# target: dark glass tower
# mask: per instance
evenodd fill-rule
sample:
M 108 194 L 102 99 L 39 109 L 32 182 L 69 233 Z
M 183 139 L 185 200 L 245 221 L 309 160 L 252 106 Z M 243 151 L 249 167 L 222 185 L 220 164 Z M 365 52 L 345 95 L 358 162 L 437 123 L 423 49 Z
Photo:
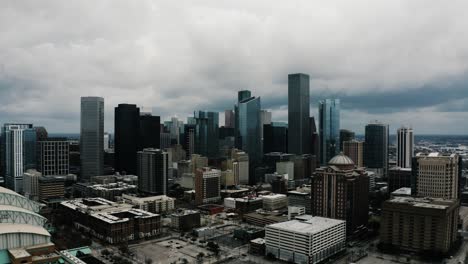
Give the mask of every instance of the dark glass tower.
M 139 150 L 146 148 L 160 148 L 160 132 L 161 127 L 160 122 L 160 116 L 144 115 L 140 115 L 139 142 Z
M 137 157 L 138 155 L 138 187 L 139 191 L 145 193 L 155 195 L 165 195 L 167 192 L 167 183 L 169 166 L 168 161 L 168 153 L 158 149 L 152 149 L 148 148 L 138 152 Z
M 355 139 L 355 133 L 352 131 L 345 129 L 341 129 L 340 132 L 340 151 L 343 151 L 343 142 L 347 141 L 351 141 L 351 140 Z
M 261 122 L 260 118 L 261 104 L 260 97 L 250 97 L 245 99 L 241 94 L 241 93 L 245 94 L 249 91 L 243 91 L 239 92 L 239 98 L 244 98 L 244 99 L 238 102 L 236 106 L 236 119 L 237 123 L 236 130 L 236 145 L 243 150 L 249 155 L 249 161 L 253 162 L 260 161 L 262 157 L 261 130 L 260 128 Z
M 81 117 L 80 140 L 81 175 L 81 178 L 88 180 L 92 176 L 98 176 L 103 174 L 104 160 L 104 99 L 100 97 L 81 97 Z
M 339 154 L 340 132 L 340 99 L 327 99 L 319 102 L 319 118 L 320 140 L 320 155 L 321 165 L 326 165 L 330 159 Z
M 263 134 L 264 134 L 263 149 L 264 153 L 277 152 L 287 153 L 287 149 L 288 131 L 287 127 L 281 126 L 276 126 L 273 124 L 267 124 L 262 127 L 264 127 Z
M 387 175 L 388 167 L 388 156 L 389 134 L 389 125 L 377 122 L 368 124 L 365 128 L 365 134 L 364 157 L 364 165 L 370 169 L 374 169 L 381 170 L 381 172 L 384 177 Z
M 128 174 L 136 174 L 137 154 L 138 148 L 140 117 L 139 108 L 133 104 L 120 104 L 115 109 L 115 170 L 120 173 L 125 172 Z
M 309 76 L 305 74 L 300 73 L 296 74 L 292 74 L 288 75 L 288 152 L 294 154 L 306 154 L 310 153 L 310 124 L 309 120 L 310 114 L 310 101 L 309 80 Z
M 196 122 L 196 128 L 195 151 L 196 153 L 205 156 L 209 158 L 214 158 L 218 157 L 219 153 L 219 113 L 215 112 L 201 111 L 196 111 L 194 115 Z

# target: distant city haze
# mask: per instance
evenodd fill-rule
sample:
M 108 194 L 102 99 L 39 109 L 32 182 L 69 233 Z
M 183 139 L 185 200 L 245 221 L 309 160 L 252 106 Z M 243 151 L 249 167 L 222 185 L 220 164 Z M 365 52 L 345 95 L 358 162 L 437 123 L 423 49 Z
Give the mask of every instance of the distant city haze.
M 41 1 L 33 4 L 20 1 L 6 1 L 0 5 L 0 123 L 15 122 L 47 127 L 49 132 L 80 133 L 80 96 L 99 96 L 105 99 L 104 131 L 114 132 L 114 107 L 122 103 L 134 104 L 149 109 L 163 121 L 175 116 L 184 121 L 196 111 L 220 112 L 219 124 L 224 124 L 224 111 L 234 108 L 239 90 L 249 90 L 257 97 L 261 97 L 262 108 L 272 111 L 272 121 L 288 121 L 288 73 L 304 73 L 310 76 L 310 115 L 318 119 L 318 102 L 325 99 L 340 99 L 340 127 L 364 134 L 365 125 L 374 119 L 390 125 L 390 135 L 402 126 L 412 127 L 415 134 L 451 134 L 466 135 L 468 131 L 468 36 L 467 1 L 452 1 L 448 4 L 442 1 L 341 1 L 337 3 L 318 1 L 300 1 L 297 6 L 288 2 L 252 1 L 243 0 L 234 2 L 214 1 L 107 1 L 96 4 L 93 0 L 65 4 L 59 1 Z

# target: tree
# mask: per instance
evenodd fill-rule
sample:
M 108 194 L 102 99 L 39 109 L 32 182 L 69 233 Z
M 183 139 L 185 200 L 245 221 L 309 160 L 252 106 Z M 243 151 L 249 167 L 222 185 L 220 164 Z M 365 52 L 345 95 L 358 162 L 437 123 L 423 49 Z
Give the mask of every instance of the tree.
M 203 252 L 200 252 L 197 256 L 196 260 L 197 258 L 197 263 L 203 263 L 203 259 L 205 255 Z
M 207 244 L 209 250 L 213 252 L 216 256 L 217 254 L 218 256 L 220 249 L 219 245 L 211 241 Z
M 150 258 L 145 258 L 145 264 L 152 264 L 153 262 L 154 261 Z

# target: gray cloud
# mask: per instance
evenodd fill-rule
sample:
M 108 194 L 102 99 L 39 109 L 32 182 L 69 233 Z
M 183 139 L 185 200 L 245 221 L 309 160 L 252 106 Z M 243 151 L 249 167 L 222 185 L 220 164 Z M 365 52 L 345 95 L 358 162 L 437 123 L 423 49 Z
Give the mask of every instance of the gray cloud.
M 132 103 L 153 108 L 164 118 L 176 115 L 182 118 L 198 109 L 221 111 L 234 105 L 237 90 L 249 89 L 257 96 L 261 96 L 264 107 L 273 110 L 275 120 L 286 120 L 287 73 L 308 72 L 311 77 L 312 111 L 316 112 L 316 101 L 326 97 L 340 97 L 343 103 L 343 126 L 360 131 L 367 121 L 377 118 L 396 126 L 402 123 L 411 123 L 420 133 L 467 133 L 468 125 L 463 119 L 467 111 L 468 37 L 464 34 L 468 25 L 465 15 L 468 5 L 466 1 L 451 1 L 450 5 L 435 1 L 322 1 L 273 2 L 264 0 L 260 1 L 129 1 L 117 0 L 66 2 L 55 0 L 35 2 L 6 0 L 0 3 L 0 116 L 0 122 L 15 121 L 30 121 L 58 132 L 79 132 L 79 96 L 95 95 L 106 97 L 106 130 L 113 128 L 113 108 L 119 103 Z M 434 126 L 439 121 L 445 126 Z

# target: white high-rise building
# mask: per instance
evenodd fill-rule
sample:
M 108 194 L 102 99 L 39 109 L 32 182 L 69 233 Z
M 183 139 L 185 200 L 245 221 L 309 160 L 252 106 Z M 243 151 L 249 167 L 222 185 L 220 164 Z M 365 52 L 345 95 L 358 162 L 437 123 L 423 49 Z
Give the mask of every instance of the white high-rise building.
M 28 170 L 24 173 L 23 180 L 23 188 L 25 196 L 26 197 L 32 200 L 37 201 L 38 201 L 39 197 L 39 179 L 42 175 L 41 173 L 36 170 L 30 169 L 32 170 Z
M 3 147 L 3 158 L 5 169 L 5 179 L 6 187 L 16 192 L 21 193 L 23 192 L 23 179 L 24 171 L 35 168 L 36 164 L 36 132 L 32 124 L 5 124 L 2 129 Z
M 403 168 L 411 168 L 413 153 L 414 155 L 414 139 L 413 128 L 402 127 L 397 130 L 397 166 Z
M 266 254 L 272 254 L 277 258 L 284 261 L 301 264 L 306 263 L 313 264 L 318 263 L 328 258 L 341 251 L 345 250 L 346 244 L 346 221 L 320 217 L 312 217 L 307 221 L 293 220 L 270 225 L 265 228 L 265 232 Z

